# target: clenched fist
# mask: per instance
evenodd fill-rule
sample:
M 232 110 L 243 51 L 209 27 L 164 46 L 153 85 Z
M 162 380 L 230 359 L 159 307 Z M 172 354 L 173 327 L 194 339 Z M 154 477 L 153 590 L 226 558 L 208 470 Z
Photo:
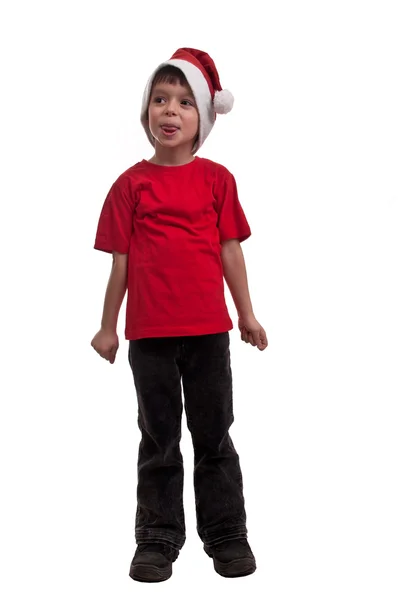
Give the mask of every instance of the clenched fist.
M 251 316 L 239 317 L 238 324 L 239 329 L 241 333 L 241 339 L 247 343 L 249 343 L 253 346 L 257 346 L 260 351 L 263 351 L 268 346 L 268 342 L 265 330 L 263 328 L 253 315 L 249 315 Z
M 112 364 L 115 362 L 116 354 L 119 347 L 119 341 L 116 332 L 100 329 L 93 339 L 91 345 L 98 354 L 103 358 L 107 360 Z

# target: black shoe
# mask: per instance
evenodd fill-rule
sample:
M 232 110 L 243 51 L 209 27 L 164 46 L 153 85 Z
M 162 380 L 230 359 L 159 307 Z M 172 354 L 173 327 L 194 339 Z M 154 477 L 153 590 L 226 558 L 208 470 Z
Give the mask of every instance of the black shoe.
M 129 574 L 132 579 L 142 582 L 159 582 L 164 581 L 171 577 L 172 573 L 172 564 L 178 556 L 179 551 L 163 543 L 140 543 L 137 547 L 134 557 L 132 561 Z
M 226 541 L 211 547 L 204 545 L 204 549 L 208 556 L 212 557 L 215 571 L 219 574 L 225 577 L 238 577 L 252 574 L 256 569 L 256 565 L 255 558 L 246 539 L 235 539 L 237 540 Z

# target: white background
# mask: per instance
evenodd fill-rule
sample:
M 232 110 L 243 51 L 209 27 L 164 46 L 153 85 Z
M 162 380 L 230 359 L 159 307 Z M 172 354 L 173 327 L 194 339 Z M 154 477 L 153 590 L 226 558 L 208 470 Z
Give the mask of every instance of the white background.
M 71 2 L 5 2 L 1 10 L 1 241 L 2 259 L 1 330 L 1 596 L 9 600 L 36 597 L 42 600 L 156 598 L 215 598 L 226 594 L 274 600 L 398 599 L 397 375 L 398 140 L 398 22 L 395 2 L 377 1 L 167 2 L 87 1 Z M 250 541 L 259 567 L 251 577 L 229 580 L 217 576 L 197 537 L 193 510 L 192 451 L 184 417 L 182 450 L 185 456 L 187 540 L 169 581 L 153 586 L 133 582 L 127 574 L 134 551 L 136 460 L 139 440 L 136 400 L 124 336 L 124 304 L 119 321 L 120 348 L 114 366 L 101 359 L 89 345 L 100 324 L 103 299 L 111 265 L 111 256 L 93 250 L 95 230 L 104 198 L 119 173 L 153 153 L 138 119 L 143 89 L 152 70 L 182 45 L 206 50 L 215 60 L 223 86 L 234 93 L 233 112 L 220 118 L 198 155 L 223 163 L 236 176 L 240 198 L 254 235 L 243 245 L 255 314 L 268 334 L 269 346 L 263 353 L 240 341 L 235 310 L 228 292 L 227 300 L 235 327 L 231 334 L 235 420 L 231 432 L 243 469 Z

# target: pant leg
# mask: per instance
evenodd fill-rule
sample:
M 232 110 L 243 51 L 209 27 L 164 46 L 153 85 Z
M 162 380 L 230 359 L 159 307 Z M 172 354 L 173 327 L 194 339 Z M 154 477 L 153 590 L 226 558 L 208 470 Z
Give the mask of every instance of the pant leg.
M 194 450 L 194 479 L 198 533 L 203 542 L 209 546 L 231 539 L 247 537 L 242 475 L 238 456 L 229 433 L 229 429 L 234 420 L 232 396 L 232 379 L 229 343 L 229 332 L 217 334 L 184 337 L 182 377 L 188 428 L 191 432 Z
M 183 461 L 180 449 L 182 404 L 181 377 L 178 362 L 179 338 L 146 338 L 129 342 L 129 362 L 133 373 L 138 403 L 138 424 L 141 434 L 138 456 L 137 506 L 135 530 L 136 542 L 166 542 L 177 549 L 181 548 L 185 541 L 185 524 L 183 504 Z

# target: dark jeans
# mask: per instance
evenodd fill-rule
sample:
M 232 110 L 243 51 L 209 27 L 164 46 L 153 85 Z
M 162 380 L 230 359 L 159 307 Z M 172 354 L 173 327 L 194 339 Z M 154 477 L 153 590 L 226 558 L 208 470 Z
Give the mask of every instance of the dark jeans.
M 139 446 L 136 525 L 136 542 L 165 542 L 179 550 L 185 542 L 185 524 L 183 502 L 183 461 L 179 445 L 181 437 L 182 397 L 181 379 L 183 387 L 187 425 L 192 437 L 194 453 L 194 485 L 198 534 L 205 545 L 211 546 L 230 539 L 245 538 L 247 533 L 242 478 L 238 455 L 228 432 L 234 419 L 232 401 L 232 380 L 229 343 L 229 332 L 215 334 L 181 337 L 148 338 L 129 341 L 129 362 L 133 373 L 138 402 L 138 423 L 142 436 Z

